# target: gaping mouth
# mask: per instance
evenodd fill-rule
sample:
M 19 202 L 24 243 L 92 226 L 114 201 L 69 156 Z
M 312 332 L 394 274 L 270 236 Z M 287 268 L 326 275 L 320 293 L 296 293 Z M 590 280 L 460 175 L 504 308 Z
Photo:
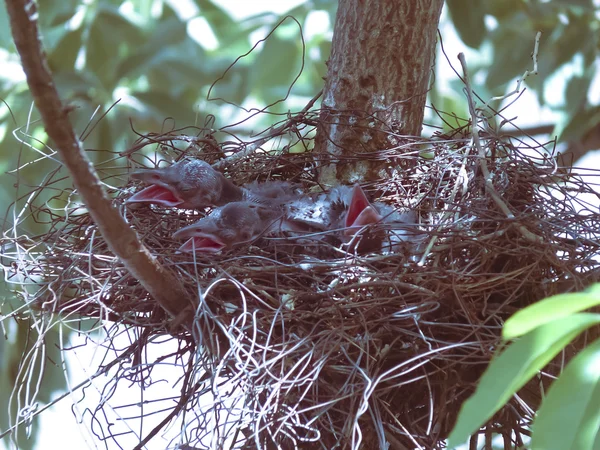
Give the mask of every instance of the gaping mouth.
M 383 217 L 377 212 L 373 206 L 369 205 L 362 210 L 358 215 L 352 218 L 347 217 L 346 222 L 346 228 L 343 233 L 348 236 L 354 235 L 361 228 L 367 225 L 374 224 L 378 223 Z
M 162 186 L 156 185 L 152 185 L 138 192 L 129 198 L 125 203 L 149 203 L 158 204 L 167 207 L 175 207 L 180 205 L 184 202 L 179 199 L 168 189 Z
M 216 238 L 211 236 L 202 236 L 200 237 L 196 236 L 186 241 L 178 250 L 181 252 L 186 252 L 191 253 L 195 252 L 206 253 L 216 253 L 222 250 L 225 246 L 225 244 Z

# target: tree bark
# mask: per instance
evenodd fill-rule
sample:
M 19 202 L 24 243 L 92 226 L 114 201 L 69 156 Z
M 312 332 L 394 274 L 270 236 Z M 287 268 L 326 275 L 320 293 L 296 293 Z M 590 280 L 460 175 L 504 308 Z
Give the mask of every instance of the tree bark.
M 395 142 L 388 133 L 416 136 L 421 132 L 425 104 L 435 52 L 436 36 L 443 0 L 341 0 L 338 8 L 322 103 L 321 126 L 314 146 L 324 159 L 319 181 L 324 184 L 349 183 L 378 178 L 385 174 L 379 173 L 382 163 L 359 155 L 391 147 Z

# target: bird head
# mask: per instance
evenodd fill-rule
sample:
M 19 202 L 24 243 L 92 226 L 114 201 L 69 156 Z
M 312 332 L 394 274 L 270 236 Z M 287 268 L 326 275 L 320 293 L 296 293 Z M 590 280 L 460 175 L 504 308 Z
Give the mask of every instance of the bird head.
M 203 160 L 182 160 L 168 167 L 153 169 L 139 169 L 130 174 L 131 178 L 151 185 L 135 194 L 127 200 L 127 203 L 151 203 L 169 207 L 196 208 L 219 205 L 225 182 L 225 177 Z
M 354 185 L 351 198 L 345 218 L 344 238 L 345 244 L 349 249 L 362 253 L 374 251 L 387 253 L 397 251 L 408 241 L 415 242 L 423 238 L 417 228 L 417 216 L 415 211 L 400 212 L 390 206 L 380 202 L 370 203 L 359 185 Z M 365 226 L 374 225 L 367 230 Z
M 352 190 L 352 194 L 345 217 L 345 222 L 344 235 L 348 236 L 352 236 L 355 234 L 366 225 L 375 224 L 381 221 L 382 217 L 374 206 L 370 203 L 361 187 L 357 183 Z
M 179 250 L 183 252 L 195 252 L 215 253 L 233 245 L 254 240 L 261 234 L 267 231 L 280 214 L 277 210 L 250 202 L 232 202 L 222 207 L 214 209 L 209 215 L 191 225 L 183 228 L 174 233 L 173 238 L 191 238 L 182 245 Z

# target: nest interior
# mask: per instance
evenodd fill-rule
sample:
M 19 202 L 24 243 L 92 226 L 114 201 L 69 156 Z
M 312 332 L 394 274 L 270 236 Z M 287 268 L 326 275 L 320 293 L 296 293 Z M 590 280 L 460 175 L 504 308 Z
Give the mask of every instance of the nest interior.
M 94 317 L 143 329 L 142 337 L 167 334 L 187 343 L 180 351 L 200 361 L 186 373 L 219 373 L 218 377 L 189 376 L 182 392 L 178 411 L 197 409 L 200 393 L 211 384 L 235 379 L 244 393 L 243 412 L 218 415 L 228 407 L 217 400 L 211 407 L 218 427 L 241 426 L 238 445 L 250 447 L 355 448 L 362 442 L 366 448 L 433 448 L 442 446 L 461 405 L 470 394 L 498 344 L 503 321 L 519 309 L 552 294 L 579 290 L 599 279 L 600 214 L 588 204 L 585 195 L 594 195 L 594 187 L 569 171 L 557 166 L 550 147 L 533 145 L 514 138 L 487 135 L 482 138 L 486 158 L 473 147 L 468 128 L 426 139 L 401 137 L 389 132 L 388 147 L 375 155 L 354 155 L 358 158 L 378 158 L 387 176 L 366 186 L 370 197 L 398 208 L 417 210 L 420 238 L 393 252 L 357 253 L 316 239 L 313 245 L 279 237 L 267 236 L 216 255 L 180 254 L 172 233 L 207 213 L 123 204 L 138 187 L 133 182 L 112 190 L 114 202 L 153 254 L 180 277 L 194 300 L 196 333 L 193 337 L 172 321 L 110 252 L 84 208 L 74 200 L 60 216 L 44 205 L 30 213 L 46 212 L 51 230 L 36 238 L 4 237 L 3 265 L 9 281 L 21 285 L 35 283 L 39 288 L 26 297 L 38 314 L 57 313 L 64 317 Z M 238 142 L 217 143 L 206 129 L 191 137 L 181 132 L 143 136 L 133 148 L 114 157 L 130 167 L 148 166 L 148 154 L 159 151 L 166 158 L 198 157 L 220 165 L 225 174 L 239 184 L 255 180 L 280 179 L 301 183 L 307 191 L 318 191 L 318 158 L 306 148 L 316 119 L 304 120 L 306 126 L 298 130 L 299 119 L 286 130 L 298 137 L 283 150 L 254 152 L 238 158 L 226 158 L 246 148 Z M 540 399 L 540 392 L 529 385 L 489 423 L 517 444 Z M 194 445 L 214 438 L 196 413 L 187 431 L 187 444 Z M 127 177 L 99 169 L 108 185 Z M 558 362 L 538 381 L 543 386 L 561 369 Z M 129 371 L 144 370 L 140 359 L 129 361 Z M 202 351 L 205 346 L 221 349 L 210 354 Z

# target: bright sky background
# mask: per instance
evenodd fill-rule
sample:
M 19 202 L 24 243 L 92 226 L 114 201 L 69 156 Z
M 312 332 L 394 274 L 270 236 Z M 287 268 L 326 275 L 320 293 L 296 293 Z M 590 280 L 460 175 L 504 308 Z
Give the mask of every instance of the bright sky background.
M 89 448 L 105 448 L 96 446 L 95 440 L 86 435 L 86 427 L 77 423 L 71 408 L 73 402 L 67 398 L 42 415 L 41 430 L 38 438 L 39 448 L 43 449 L 58 448 L 62 450 L 79 450 Z M 505 115 L 520 117 L 515 121 L 521 128 L 542 123 L 555 123 L 559 118 L 547 108 L 540 108 L 533 93 L 526 92 L 514 106 Z M 227 8 L 237 20 L 251 15 L 267 11 L 283 13 L 304 2 L 300 0 L 242 2 L 237 0 L 221 0 L 219 3 Z M 67 352 L 71 384 L 75 385 L 90 375 L 89 371 L 97 367 L 102 353 L 98 350 L 95 354 L 91 345 L 84 350 L 80 349 L 76 352 Z M 464 45 L 456 35 L 451 24 L 442 22 L 441 29 L 445 47 L 449 55 L 456 55 L 461 51 L 465 53 L 468 61 L 475 54 Z M 206 47 L 210 48 L 216 45 L 214 36 L 203 19 L 196 19 L 190 28 L 191 33 Z M 311 30 L 319 31 L 328 26 L 326 14 L 313 14 L 304 32 L 311 34 Z M 447 85 L 450 77 L 454 77 L 452 71 L 442 65 L 438 70 L 436 81 L 442 86 Z M 194 8 L 192 0 L 170 0 L 181 10 L 183 15 L 190 11 L 185 8 Z M 590 167 L 598 167 L 599 155 L 595 151 L 595 156 L 589 154 L 581 164 Z M 558 83 L 564 82 L 557 76 L 557 88 L 552 90 L 557 96 L 551 99 L 551 103 L 560 103 L 563 90 Z M 591 98 L 600 103 L 600 77 L 596 77 Z M 92 406 L 100 396 L 89 388 L 86 393 Z M 165 450 L 165 444 L 159 445 L 155 444 L 146 448 Z M 133 387 L 131 391 L 132 395 L 132 402 L 136 401 L 137 387 Z M 577 70 L 576 64 L 563 70 Z M 459 68 L 459 64 L 456 59 L 452 63 Z M 163 389 L 171 389 L 166 382 Z M 540 48 L 540 54 L 542 58 L 544 49 Z M 122 394 L 125 398 L 128 394 L 125 390 Z M 167 366 L 166 378 L 170 377 Z M 160 348 L 159 352 L 164 352 L 164 348 Z M 152 351 L 157 351 L 156 346 Z M 533 46 L 533 35 L 531 45 Z

